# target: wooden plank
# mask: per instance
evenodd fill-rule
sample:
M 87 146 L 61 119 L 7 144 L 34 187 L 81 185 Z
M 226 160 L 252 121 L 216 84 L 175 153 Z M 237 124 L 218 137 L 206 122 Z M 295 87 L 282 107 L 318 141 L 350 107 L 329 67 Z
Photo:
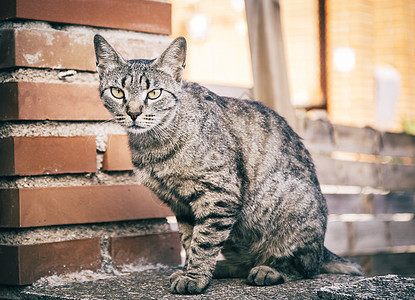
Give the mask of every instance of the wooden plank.
M 391 156 L 410 157 L 415 158 L 415 135 L 402 134 L 388 133 L 384 133 L 382 137 L 383 146 L 380 152 L 380 155 Z
M 344 257 L 356 262 L 363 267 L 363 271 L 366 276 L 374 276 L 392 274 L 398 274 L 402 276 L 415 277 L 415 264 L 413 263 L 415 260 L 415 253 L 375 253 L 377 254 L 361 255 L 349 255 Z
M 330 250 L 337 253 L 344 253 L 349 250 L 348 235 L 347 231 L 348 231 L 347 225 L 345 222 L 335 221 L 331 221 L 333 222 L 328 222 L 326 235 L 325 238 L 325 246 Z
M 415 189 L 415 165 L 406 165 L 390 164 L 382 165 L 382 180 L 383 186 L 387 189 L 395 190 L 410 189 Z
M 377 154 L 380 152 L 381 144 L 381 133 L 371 128 L 360 128 L 347 126 L 335 125 L 333 131 L 335 142 L 337 152 L 338 151 L 358 153 L 371 154 Z
M 310 151 L 315 151 L 330 152 L 335 149 L 334 141 L 332 133 L 333 129 L 331 123 L 324 121 L 316 121 L 305 119 L 303 123 L 303 128 L 299 132 L 300 136 L 304 139 L 304 143 Z
M 314 154 L 313 159 L 315 163 L 318 177 L 321 184 L 332 185 L 348 185 L 381 188 L 393 190 L 415 190 L 415 165 L 386 164 L 382 164 L 337 160 L 326 156 L 322 156 Z
M 359 253 L 366 252 L 376 252 L 380 249 L 384 249 L 389 246 L 388 242 L 387 237 L 386 225 L 384 221 L 375 219 L 370 221 L 354 222 L 352 224 L 352 232 L 353 240 L 351 249 L 351 252 L 355 252 Z
M 415 191 L 410 192 L 392 192 L 386 195 L 373 195 L 374 209 L 374 214 L 383 214 L 406 213 L 415 213 Z
M 380 187 L 380 182 L 379 178 L 380 170 L 380 165 L 368 163 L 359 162 L 341 161 L 333 159 L 329 157 L 321 156 L 314 156 L 313 158 L 315 163 L 318 177 L 321 184 L 332 185 L 348 185 L 359 186 Z
M 408 246 L 415 245 L 415 220 L 409 220 L 411 221 L 403 222 L 389 222 L 389 227 L 391 240 L 391 244 L 394 246 Z
M 370 154 L 385 156 L 410 157 L 415 159 L 415 136 L 406 134 L 387 133 L 383 133 L 369 127 L 361 128 L 332 124 L 322 120 L 317 121 L 306 119 L 303 122 L 303 128 L 298 131 L 310 151 L 330 152 L 335 151 Z
M 362 195 L 358 194 L 325 194 L 326 201 L 328 206 L 329 214 L 356 214 L 367 213 L 363 203 Z

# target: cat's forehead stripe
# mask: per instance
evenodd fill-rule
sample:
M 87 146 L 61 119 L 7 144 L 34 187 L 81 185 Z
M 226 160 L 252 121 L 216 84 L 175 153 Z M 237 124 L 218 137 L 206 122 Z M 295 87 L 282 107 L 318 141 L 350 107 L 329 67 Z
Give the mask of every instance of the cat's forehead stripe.
M 129 85 L 131 85 L 132 80 L 132 76 L 128 75 L 126 75 L 120 79 L 117 80 L 118 83 L 124 88 Z
M 150 85 L 150 81 L 146 76 L 144 72 L 140 77 L 139 81 L 139 85 L 142 86 L 143 84 L 144 82 L 145 84 L 145 89 L 149 89 Z

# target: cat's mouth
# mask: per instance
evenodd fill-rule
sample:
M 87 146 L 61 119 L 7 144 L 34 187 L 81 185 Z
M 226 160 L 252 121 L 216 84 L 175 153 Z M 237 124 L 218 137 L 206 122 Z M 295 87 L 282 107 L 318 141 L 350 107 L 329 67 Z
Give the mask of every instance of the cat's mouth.
M 138 134 L 144 133 L 145 132 L 149 130 L 149 127 L 146 127 L 135 124 L 133 124 L 131 125 L 126 127 L 126 130 L 131 133 Z

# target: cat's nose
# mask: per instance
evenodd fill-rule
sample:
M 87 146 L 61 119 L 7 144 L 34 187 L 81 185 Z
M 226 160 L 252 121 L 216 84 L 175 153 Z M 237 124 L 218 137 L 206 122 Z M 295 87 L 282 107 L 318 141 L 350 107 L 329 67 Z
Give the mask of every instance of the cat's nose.
M 142 114 L 142 111 L 135 112 L 127 111 L 127 113 L 134 122 L 136 120 L 138 116 Z
M 128 105 L 126 109 L 126 112 L 134 122 L 137 118 L 139 116 L 142 114 L 143 108 L 142 106 L 133 108 L 132 107 Z

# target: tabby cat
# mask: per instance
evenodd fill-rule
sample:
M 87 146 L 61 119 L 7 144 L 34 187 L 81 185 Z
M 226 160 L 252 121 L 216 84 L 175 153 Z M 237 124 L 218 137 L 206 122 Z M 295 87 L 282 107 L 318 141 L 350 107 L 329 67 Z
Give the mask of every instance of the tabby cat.
M 249 284 L 261 286 L 279 284 L 287 281 L 313 277 L 321 273 L 361 274 L 359 266 L 332 253 L 323 246 L 327 220 L 327 205 L 322 194 L 311 157 L 298 136 L 277 113 L 257 102 L 219 96 L 198 84 L 181 80 L 186 60 L 186 40 L 182 37 L 175 39 L 157 59 L 126 60 L 113 49 L 103 37 L 96 35 L 94 39 L 97 69 L 100 79 L 99 91 L 104 104 L 115 119 L 127 131 L 137 180 L 149 188 L 172 209 L 176 216 L 186 256 L 184 268 L 170 276 L 170 288 L 172 293 L 189 294 L 201 293 L 207 288 L 212 277 L 246 277 Z M 216 257 L 221 252 L 226 259 L 216 262 Z

